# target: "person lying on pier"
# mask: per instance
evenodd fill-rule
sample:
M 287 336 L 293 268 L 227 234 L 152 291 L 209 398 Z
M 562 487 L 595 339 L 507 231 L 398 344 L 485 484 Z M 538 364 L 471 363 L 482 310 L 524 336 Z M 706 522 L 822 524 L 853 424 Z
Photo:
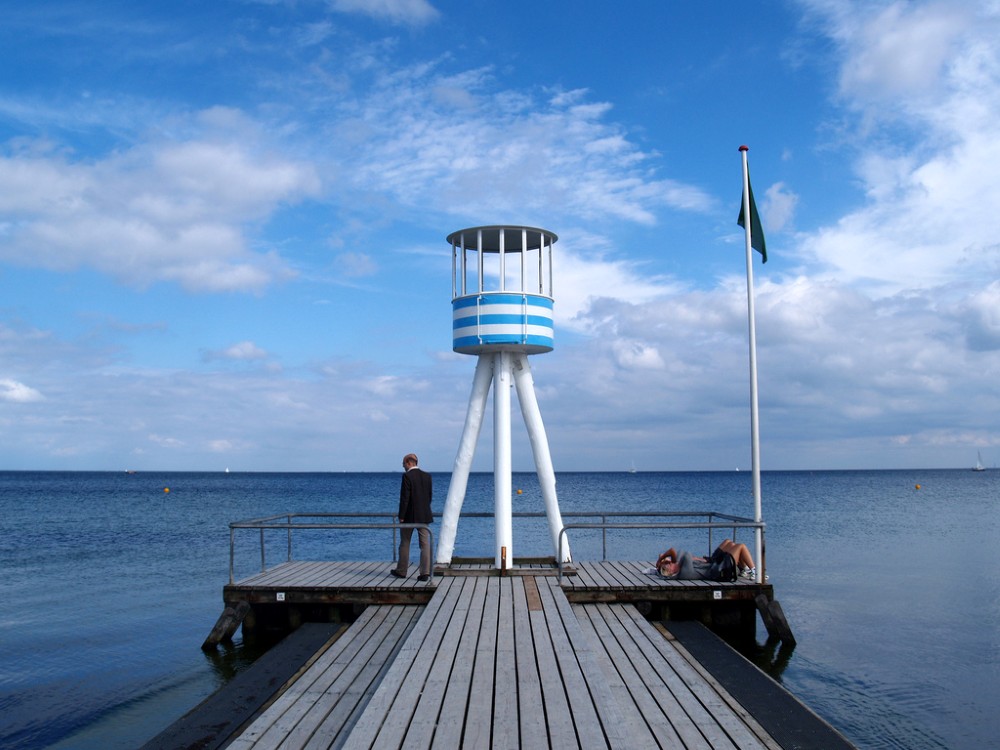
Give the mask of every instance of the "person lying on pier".
M 726 538 L 716 549 L 709 558 L 694 556 L 683 550 L 678 551 L 671 547 L 660 555 L 655 566 L 661 576 L 682 580 L 735 580 L 738 575 L 752 580 L 756 579 L 755 565 L 749 550 L 745 544 L 734 542 Z

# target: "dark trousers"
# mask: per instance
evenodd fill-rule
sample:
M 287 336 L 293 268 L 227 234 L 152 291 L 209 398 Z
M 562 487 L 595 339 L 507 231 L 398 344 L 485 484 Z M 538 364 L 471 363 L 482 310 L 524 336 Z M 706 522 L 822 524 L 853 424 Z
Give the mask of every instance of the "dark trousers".
M 417 528 L 420 552 L 419 575 L 431 575 L 431 556 L 430 531 L 426 528 Z M 400 540 L 397 571 L 406 576 L 408 570 L 410 553 L 410 545 L 413 528 L 402 528 L 400 532 Z

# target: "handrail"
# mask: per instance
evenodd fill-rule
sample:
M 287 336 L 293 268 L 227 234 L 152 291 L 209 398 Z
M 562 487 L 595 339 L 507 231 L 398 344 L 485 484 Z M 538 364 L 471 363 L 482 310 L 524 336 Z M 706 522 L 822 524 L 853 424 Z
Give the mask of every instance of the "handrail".
M 734 532 L 738 528 L 759 529 L 763 535 L 766 523 L 730 516 L 725 517 L 732 520 L 728 523 L 707 522 L 667 523 L 622 523 L 564 524 L 560 531 L 558 536 L 556 561 L 558 570 L 558 579 L 561 584 L 563 572 L 562 550 L 564 538 L 568 529 L 601 529 L 605 535 L 607 529 L 630 529 L 675 528 L 680 529 L 705 528 L 709 530 L 709 547 L 711 552 L 712 544 L 711 530 L 715 528 L 732 528 Z M 648 514 L 651 515 L 693 515 L 695 514 L 665 512 L 661 514 Z M 703 515 L 723 517 L 723 514 L 710 512 Z M 760 561 L 759 565 L 763 566 L 764 562 Z M 606 550 L 604 554 L 606 560 Z
M 396 529 L 427 529 L 429 534 L 430 553 L 433 560 L 434 544 L 434 532 L 428 523 L 389 523 L 377 524 L 343 523 L 339 524 L 329 523 L 297 524 L 292 527 L 290 516 L 309 516 L 315 514 L 290 514 L 287 523 L 270 523 L 268 522 L 284 516 L 277 516 L 266 519 L 258 519 L 254 523 L 242 522 L 230 523 L 230 570 L 229 582 L 231 586 L 235 581 L 235 529 L 240 528 L 256 528 L 260 530 L 261 555 L 261 573 L 266 572 L 266 557 L 264 543 L 264 530 L 269 529 L 287 529 L 289 534 L 288 545 L 288 562 L 291 562 L 291 529 L 393 529 L 394 543 Z M 368 516 L 378 516 L 383 514 L 321 514 L 323 515 Z M 429 582 L 433 580 L 433 568 L 429 575 Z
M 230 585 L 235 581 L 235 533 L 237 529 L 258 529 L 260 534 L 261 572 L 266 572 L 265 530 L 287 530 L 287 561 L 292 561 L 292 531 L 298 529 L 392 529 L 392 553 L 394 561 L 396 554 L 396 530 L 403 528 L 427 528 L 431 534 L 432 552 L 434 536 L 429 524 L 406 524 L 398 522 L 396 514 L 385 512 L 324 512 L 298 513 L 294 512 L 230 522 Z M 737 528 L 759 528 L 763 531 L 765 524 L 751 519 L 712 511 L 575 511 L 561 513 L 563 518 L 601 518 L 601 523 L 586 523 L 564 524 L 559 535 L 557 549 L 562 550 L 566 529 L 602 529 L 602 559 L 607 559 L 607 529 L 650 528 L 707 528 L 709 532 L 709 547 L 712 546 L 712 528 L 732 529 L 735 538 Z M 609 523 L 607 518 L 681 518 L 685 517 L 703 517 L 708 520 L 695 522 L 625 523 Z M 335 518 L 391 518 L 391 523 L 356 523 L 304 522 L 293 519 L 312 519 Z M 491 512 L 462 512 L 460 518 L 491 518 L 496 515 Z M 548 516 L 545 512 L 514 512 L 511 516 L 519 518 L 539 518 Z M 562 554 L 557 554 L 560 579 L 562 574 Z M 438 518 L 442 515 L 435 512 L 434 517 Z

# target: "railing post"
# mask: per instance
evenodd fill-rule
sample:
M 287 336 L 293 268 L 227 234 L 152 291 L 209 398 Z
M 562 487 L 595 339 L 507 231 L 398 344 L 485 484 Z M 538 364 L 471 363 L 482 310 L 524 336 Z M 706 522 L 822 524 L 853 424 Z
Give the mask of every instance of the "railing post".
M 266 560 L 265 556 L 264 535 L 264 528 L 260 528 L 260 541 L 261 563 L 261 573 L 266 572 Z
M 229 577 L 229 582 L 231 586 L 234 582 L 234 539 L 235 529 L 230 525 L 230 554 Z
M 607 561 L 606 544 L 606 530 L 607 532 L 606 523 L 606 515 L 602 514 L 602 526 L 605 528 L 602 528 L 602 561 Z
M 429 533 L 429 541 L 430 551 L 431 567 L 428 580 L 428 586 L 433 582 L 434 574 L 434 562 L 435 558 L 434 554 L 435 550 L 434 536 L 433 532 L 429 524 L 425 526 Z
M 287 518 L 288 527 L 287 536 L 287 561 L 290 562 L 292 561 L 292 515 L 288 513 Z
M 566 528 L 564 525 L 560 530 L 558 538 L 557 555 L 558 582 L 561 586 L 563 569 L 562 556 L 563 558 L 562 552 L 563 538 L 566 532 Z

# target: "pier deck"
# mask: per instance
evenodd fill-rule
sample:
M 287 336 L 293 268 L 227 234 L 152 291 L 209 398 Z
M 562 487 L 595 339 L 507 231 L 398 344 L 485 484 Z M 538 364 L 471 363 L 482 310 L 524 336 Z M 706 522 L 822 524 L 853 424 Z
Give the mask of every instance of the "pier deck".
M 231 743 L 230 748 L 424 747 L 765 748 L 781 747 L 757 721 L 692 659 L 685 649 L 650 623 L 632 605 L 619 603 L 572 604 L 553 576 L 447 576 L 430 586 L 386 581 L 386 588 L 400 590 L 429 589 L 432 594 L 425 605 L 377 605 L 368 607 L 344 635 L 331 644 L 287 690 Z
M 218 693 L 148 743 L 145 750 L 189 747 L 249 750 L 320 748 L 746 748 L 851 749 L 850 742 L 702 625 L 753 629 L 756 606 L 773 599 L 772 586 L 743 580 L 730 583 L 674 581 L 643 573 L 649 562 L 575 562 L 571 575 L 558 576 L 550 564 L 518 565 L 502 577 L 487 564 L 453 564 L 427 582 L 392 577 L 385 562 L 289 562 L 224 587 L 226 605 L 249 612 L 243 630 L 274 627 L 296 631 L 278 646 L 288 653 L 310 649 L 308 658 L 252 667 L 238 677 L 229 697 Z M 239 705 L 238 715 L 219 706 Z

